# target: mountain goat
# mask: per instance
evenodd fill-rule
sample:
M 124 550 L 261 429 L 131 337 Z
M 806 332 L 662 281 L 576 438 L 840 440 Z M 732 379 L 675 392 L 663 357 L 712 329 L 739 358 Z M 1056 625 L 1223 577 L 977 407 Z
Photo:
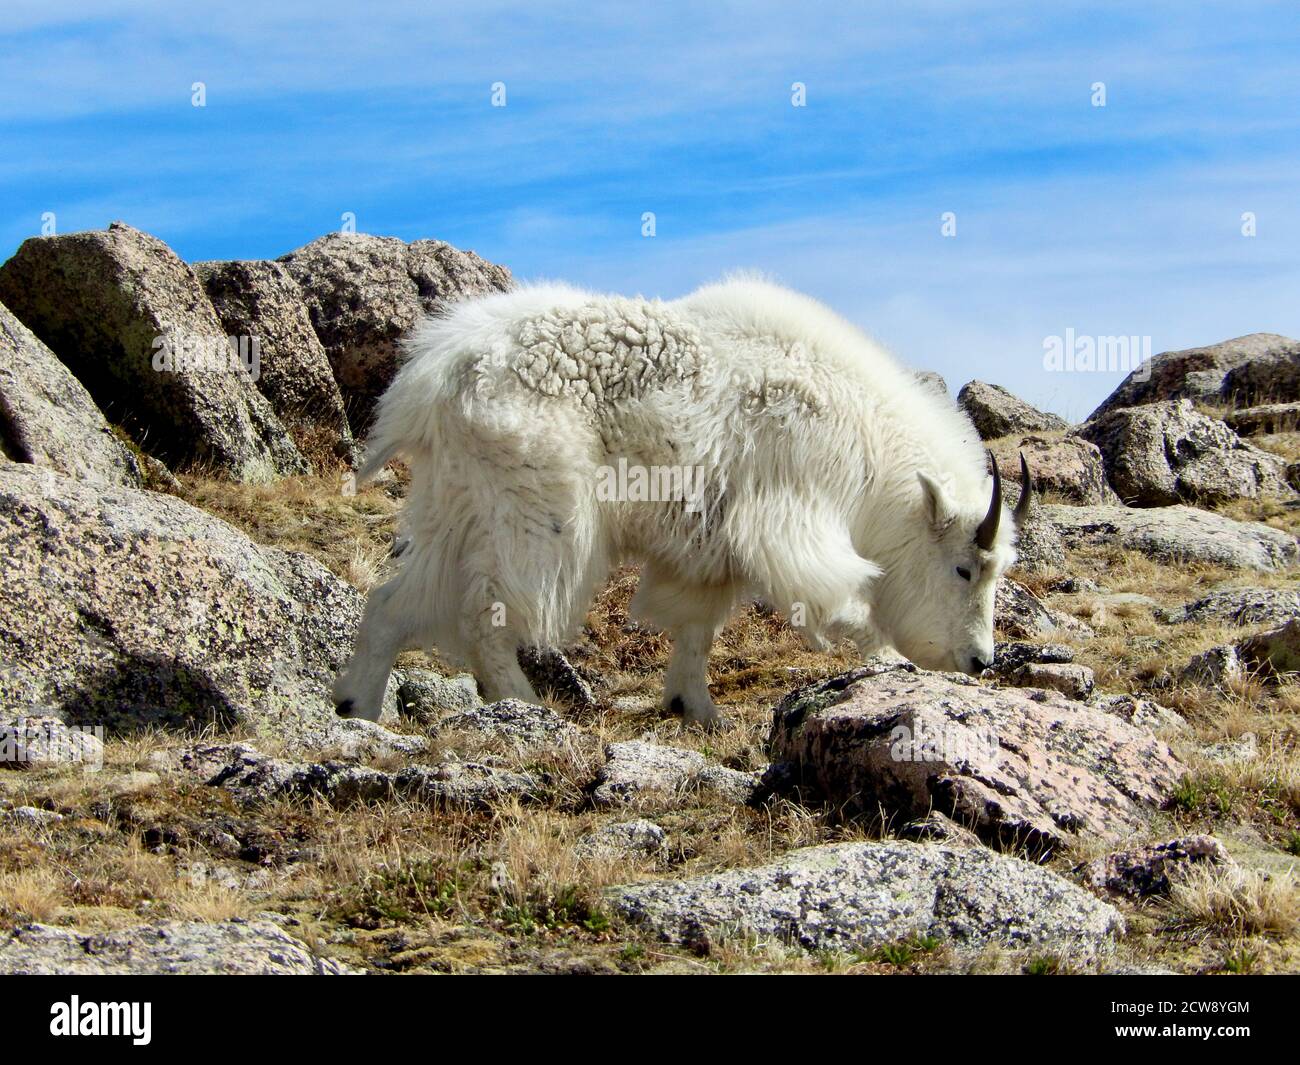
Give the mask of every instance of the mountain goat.
M 693 721 L 717 720 L 705 673 L 711 643 L 741 597 L 755 594 L 784 613 L 815 647 L 849 636 L 864 655 L 890 644 L 922 667 L 978 673 L 993 660 L 993 586 L 1014 557 L 1013 536 L 1031 497 L 1027 469 L 1015 513 L 1006 518 L 997 478 L 970 422 L 951 400 L 930 390 L 857 329 L 809 298 L 759 280 L 740 279 L 712 285 L 674 302 L 600 295 L 549 284 L 474 299 L 419 324 L 407 342 L 409 358 L 382 398 L 361 481 L 398 455 L 410 463 L 411 483 L 403 521 L 409 542 L 395 577 L 371 593 L 350 663 L 334 685 L 338 713 L 376 719 L 395 657 L 402 649 L 429 645 L 469 661 L 486 699 L 537 699 L 516 658 L 521 645 L 559 645 L 581 625 L 594 592 L 621 559 L 644 563 L 632 612 L 673 636 L 663 703 Z

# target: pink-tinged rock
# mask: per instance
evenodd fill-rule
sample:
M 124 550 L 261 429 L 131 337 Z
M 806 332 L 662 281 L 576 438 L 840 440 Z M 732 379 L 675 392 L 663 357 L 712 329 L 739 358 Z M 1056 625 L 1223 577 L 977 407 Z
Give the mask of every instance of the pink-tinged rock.
M 1080 868 L 1085 883 L 1100 892 L 1137 898 L 1168 895 L 1172 885 L 1171 874 L 1176 875 L 1196 862 L 1225 863 L 1228 859 L 1227 852 L 1218 840 L 1207 834 L 1170 840 L 1162 843 L 1115 852 L 1087 863 Z
M 1069 502 L 1085 505 L 1114 504 L 1120 500 L 1107 482 L 1103 457 L 1095 444 L 1075 436 L 1056 438 L 1031 435 L 1005 438 L 990 447 L 1001 468 L 1004 493 L 1014 506 L 1020 490 L 1019 456 L 1023 454 L 1027 462 L 1035 489 L 1040 492 L 1049 492 Z
M 961 675 L 927 672 L 908 666 L 860 668 L 789 694 L 776 709 L 771 741 L 773 758 L 790 763 L 795 781 L 817 797 L 850 813 L 881 814 L 901 824 L 935 810 L 977 831 L 984 839 L 1002 846 L 1046 852 L 1077 833 L 1117 840 L 1141 826 L 1148 814 L 1166 802 L 1185 769 L 1166 744 L 1146 730 L 1054 692 L 987 688 Z

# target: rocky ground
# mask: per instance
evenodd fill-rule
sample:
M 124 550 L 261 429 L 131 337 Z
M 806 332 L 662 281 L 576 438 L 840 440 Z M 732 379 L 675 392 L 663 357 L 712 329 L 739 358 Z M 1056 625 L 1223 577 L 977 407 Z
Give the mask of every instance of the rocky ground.
M 275 262 L 184 264 L 157 240 L 119 224 L 106 232 L 29 240 L 0 274 L 0 972 L 1026 972 L 1285 972 L 1300 968 L 1300 688 L 1300 475 L 1300 343 L 1265 334 L 1157 357 L 1149 380 L 1130 379 L 1081 427 L 1031 409 L 1004 388 L 972 381 L 958 395 L 1000 461 L 1012 499 L 1018 451 L 1027 456 L 1043 491 L 1017 566 L 998 591 L 998 660 L 979 680 L 805 648 L 780 618 L 756 603 L 737 615 L 714 646 L 710 681 L 730 725 L 707 733 L 657 709 L 667 641 L 627 615 L 636 572 L 622 570 L 600 594 L 577 644 L 524 657 L 546 705 L 480 702 L 472 679 L 429 653 L 402 656 L 381 724 L 338 720 L 327 687 L 348 651 L 366 590 L 385 575 L 404 471 L 354 493 L 346 477 L 403 329 L 446 300 L 511 284 L 508 271 L 438 242 L 328 236 Z M 153 369 L 158 335 L 264 337 L 260 377 Z

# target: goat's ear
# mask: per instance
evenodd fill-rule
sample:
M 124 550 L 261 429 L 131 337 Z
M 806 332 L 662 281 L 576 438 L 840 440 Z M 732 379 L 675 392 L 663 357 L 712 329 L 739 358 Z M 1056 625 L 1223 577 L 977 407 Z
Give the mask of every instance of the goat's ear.
M 942 485 L 924 472 L 918 471 L 917 476 L 921 486 L 925 517 L 933 533 L 940 534 L 951 524 L 955 516 L 955 512 Z

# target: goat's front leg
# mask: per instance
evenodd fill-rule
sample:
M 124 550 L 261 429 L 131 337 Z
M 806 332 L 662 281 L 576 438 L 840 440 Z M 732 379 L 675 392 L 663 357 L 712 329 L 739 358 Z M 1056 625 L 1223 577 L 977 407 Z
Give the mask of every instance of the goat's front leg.
M 643 573 L 639 588 L 630 605 L 632 613 L 669 632 L 673 640 L 673 652 L 666 672 L 663 704 L 665 708 L 683 715 L 684 720 L 716 725 L 722 722 L 721 713 L 710 697 L 707 679 L 708 656 L 713 640 L 734 607 L 739 589 L 731 584 L 708 585 L 685 581 L 663 567 L 650 563 Z
M 386 687 L 397 653 L 415 644 L 421 631 L 406 593 L 407 585 L 403 580 L 404 574 L 371 591 L 356 639 L 353 655 L 333 686 L 337 714 L 344 717 L 355 717 L 376 721 L 380 719 Z

